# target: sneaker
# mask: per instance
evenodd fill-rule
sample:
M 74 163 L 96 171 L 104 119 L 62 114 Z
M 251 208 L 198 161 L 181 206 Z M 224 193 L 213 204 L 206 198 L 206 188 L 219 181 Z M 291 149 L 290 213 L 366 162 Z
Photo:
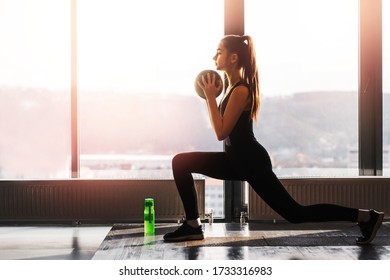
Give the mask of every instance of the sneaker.
M 182 225 L 177 229 L 173 232 L 165 234 L 163 238 L 164 238 L 165 241 L 170 242 L 190 241 L 195 240 L 203 240 L 204 238 L 203 229 L 202 231 L 202 226 L 195 228 L 192 227 L 187 224 L 187 221 L 184 221 Z
M 362 222 L 358 223 L 359 226 L 363 237 L 358 237 L 355 242 L 359 245 L 364 245 L 369 243 L 374 239 L 379 228 L 381 226 L 384 215 L 384 213 L 382 212 L 378 212 L 374 210 L 370 210 L 369 212 L 371 217 L 369 221 L 367 222 Z

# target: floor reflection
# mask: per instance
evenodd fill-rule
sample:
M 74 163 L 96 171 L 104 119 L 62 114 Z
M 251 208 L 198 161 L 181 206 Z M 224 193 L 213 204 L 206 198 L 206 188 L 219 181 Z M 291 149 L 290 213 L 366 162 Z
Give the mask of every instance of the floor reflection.
M 187 242 L 165 243 L 162 236 L 178 225 L 164 225 L 157 227 L 155 236 L 149 240 L 142 235 L 139 228 L 131 227 L 114 228 L 106 238 L 101 247 L 96 253 L 93 259 L 108 259 L 112 258 L 119 259 L 136 259 L 140 260 L 149 259 L 184 260 L 289 260 L 293 259 L 330 260 L 390 260 L 390 227 L 388 223 L 384 224 L 378 233 L 377 237 L 371 245 L 363 246 L 357 246 L 354 241 L 357 236 L 356 228 L 348 224 L 311 224 L 302 226 L 287 224 L 257 224 L 244 227 L 236 224 L 215 224 L 205 226 L 205 239 Z

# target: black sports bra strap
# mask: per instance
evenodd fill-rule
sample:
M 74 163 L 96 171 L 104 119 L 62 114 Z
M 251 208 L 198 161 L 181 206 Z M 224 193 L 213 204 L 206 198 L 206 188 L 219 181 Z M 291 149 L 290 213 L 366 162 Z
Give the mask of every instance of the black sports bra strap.
M 219 105 L 220 112 L 222 115 L 224 111 L 226 107 L 226 106 L 231 94 L 234 90 L 236 88 L 239 86 L 243 85 L 244 86 L 248 86 L 246 82 L 241 80 L 235 84 L 229 91 L 226 95 L 224 95 Z

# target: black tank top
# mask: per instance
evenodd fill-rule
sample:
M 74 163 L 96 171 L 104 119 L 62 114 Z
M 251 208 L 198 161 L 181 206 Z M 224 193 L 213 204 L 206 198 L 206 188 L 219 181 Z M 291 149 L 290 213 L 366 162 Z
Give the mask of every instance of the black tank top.
M 245 145 L 256 142 L 256 139 L 253 132 L 253 121 L 250 115 L 250 110 L 245 110 L 247 111 L 243 111 L 236 123 L 229 136 L 224 140 L 226 145 L 231 147 L 238 148 L 245 148 Z M 219 110 L 222 118 L 228 103 L 231 95 L 236 87 L 243 85 L 249 87 L 245 82 L 241 81 L 232 87 L 228 93 L 224 97 L 219 105 Z

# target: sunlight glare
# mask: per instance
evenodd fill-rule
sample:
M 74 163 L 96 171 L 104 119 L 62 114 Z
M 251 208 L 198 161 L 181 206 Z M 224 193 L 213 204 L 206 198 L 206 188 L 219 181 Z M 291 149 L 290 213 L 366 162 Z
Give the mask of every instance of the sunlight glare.
M 182 94 L 192 90 L 193 79 L 199 71 L 208 68 L 214 67 L 212 58 L 219 39 L 223 34 L 223 16 L 222 1 L 179 1 L 175 0 L 163 1 L 150 0 L 138 1 L 106 1 L 87 0 L 79 2 L 79 52 L 80 86 L 84 89 L 92 89 L 129 90 L 136 93 L 145 92 L 176 93 Z M 206 3 L 208 8 L 204 9 Z

